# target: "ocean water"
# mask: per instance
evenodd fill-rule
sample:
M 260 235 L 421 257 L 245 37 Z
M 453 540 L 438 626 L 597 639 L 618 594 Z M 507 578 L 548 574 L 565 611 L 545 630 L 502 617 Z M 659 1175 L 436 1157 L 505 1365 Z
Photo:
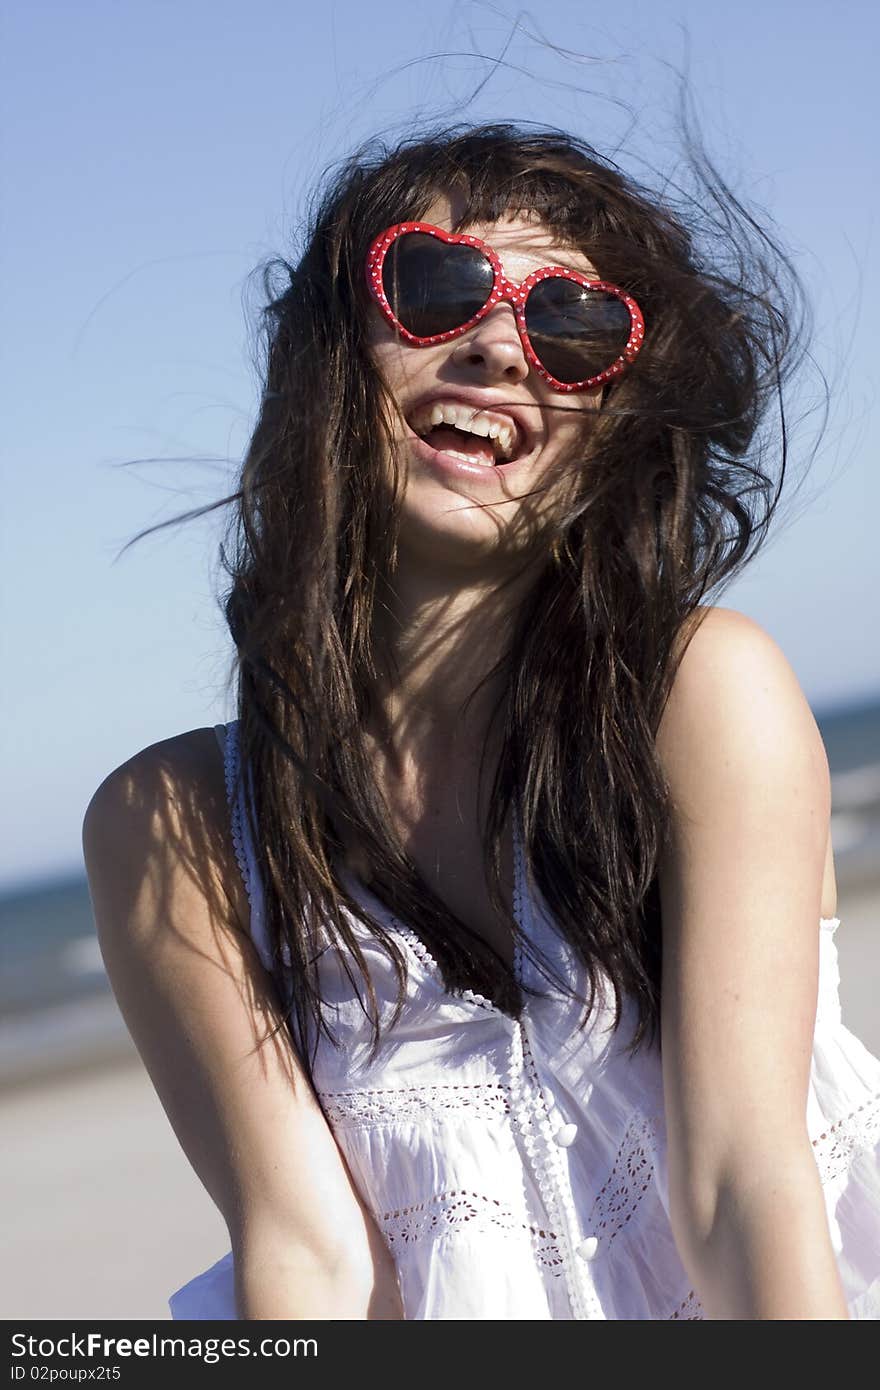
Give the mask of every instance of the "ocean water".
M 43 882 L 0 895 L 0 1085 L 16 1081 L 22 1074 L 56 1069 L 61 1065 L 126 1041 L 128 1036 L 114 1004 L 97 940 L 85 873 Z M 880 880 L 880 697 L 844 708 L 814 712 L 827 752 L 832 775 L 832 839 L 839 887 Z
M 813 711 L 824 742 L 833 778 L 845 773 L 871 766 L 880 768 L 880 697 L 824 712 Z
M 107 988 L 106 976 L 95 932 L 91 902 L 85 877 L 81 876 L 39 885 L 0 898 L 0 1017 L 7 1019 L 21 1013 L 88 995 Z

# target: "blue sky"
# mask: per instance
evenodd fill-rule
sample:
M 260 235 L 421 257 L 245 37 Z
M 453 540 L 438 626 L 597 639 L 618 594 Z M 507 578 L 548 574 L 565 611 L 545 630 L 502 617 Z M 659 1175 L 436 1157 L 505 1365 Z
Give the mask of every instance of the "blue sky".
M 136 531 L 224 493 L 247 441 L 258 388 L 248 313 L 259 307 L 259 285 L 247 277 L 264 257 L 291 250 L 300 212 L 323 169 L 372 133 L 401 136 L 414 119 L 509 119 L 559 124 L 608 149 L 638 178 L 644 159 L 675 169 L 674 73 L 687 59 L 698 118 L 712 158 L 734 189 L 771 214 L 807 285 L 817 323 L 813 351 L 832 387 L 831 415 L 823 444 L 785 525 L 722 602 L 755 617 L 783 647 L 815 709 L 880 691 L 880 650 L 870 631 L 880 585 L 877 369 L 877 7 L 868 3 L 619 3 L 549 0 L 534 14 L 503 5 L 406 3 L 305 5 L 278 0 L 116 0 L 79 4 L 8 3 L 0 61 L 3 211 L 0 274 L 6 329 L 1 340 L 3 393 L 3 776 L 8 817 L 0 855 L 0 886 L 79 865 L 81 814 L 105 774 L 139 748 L 179 731 L 233 717 L 223 692 L 230 650 L 217 603 L 219 516 L 147 539 L 115 559 Z M 817 416 L 796 432 L 793 472 L 809 451 Z

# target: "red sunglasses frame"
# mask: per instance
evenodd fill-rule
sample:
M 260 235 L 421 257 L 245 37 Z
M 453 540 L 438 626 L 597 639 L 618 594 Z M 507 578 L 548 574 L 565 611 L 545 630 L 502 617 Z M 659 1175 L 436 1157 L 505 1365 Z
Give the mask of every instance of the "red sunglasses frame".
M 372 241 L 366 259 L 366 276 L 370 292 L 388 322 L 408 344 L 417 347 L 427 347 L 452 340 L 472 328 L 498 303 L 509 302 L 513 307 L 518 331 L 527 358 L 532 368 L 552 389 L 562 392 L 580 391 L 604 384 L 624 371 L 642 348 L 645 333 L 644 318 L 636 301 L 622 289 L 607 282 L 593 279 L 566 267 L 550 266 L 538 268 L 519 284 L 506 278 L 498 254 L 486 243 L 471 235 L 450 233 L 440 227 L 418 222 L 405 222 L 390 226 Z M 400 236 L 411 232 L 425 233 L 452 245 L 460 244 L 479 249 L 491 264 L 494 276 L 493 285 L 485 303 L 476 314 L 461 326 L 437 335 L 419 336 L 408 331 L 396 317 L 384 291 L 382 276 L 385 258 L 390 247 Z M 575 383 L 562 383 L 551 375 L 534 351 L 528 335 L 525 312 L 526 301 L 532 289 L 546 278 L 565 278 L 590 289 L 612 293 L 625 304 L 630 314 L 630 334 L 625 348 L 617 359 L 599 374 Z

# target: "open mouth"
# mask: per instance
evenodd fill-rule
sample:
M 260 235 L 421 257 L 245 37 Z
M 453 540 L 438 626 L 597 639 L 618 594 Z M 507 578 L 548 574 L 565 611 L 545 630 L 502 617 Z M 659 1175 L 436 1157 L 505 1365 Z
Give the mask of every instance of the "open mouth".
M 454 403 L 434 402 L 415 409 L 407 421 L 413 432 L 433 449 L 468 463 L 496 467 L 514 463 L 525 454 L 525 438 L 522 430 L 511 418 Z

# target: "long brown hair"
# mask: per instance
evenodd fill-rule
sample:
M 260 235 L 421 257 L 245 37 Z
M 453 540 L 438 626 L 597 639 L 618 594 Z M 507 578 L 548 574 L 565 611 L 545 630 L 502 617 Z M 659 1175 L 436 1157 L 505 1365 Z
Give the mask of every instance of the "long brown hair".
M 539 538 L 547 558 L 519 610 L 503 663 L 502 752 L 492 787 L 483 850 L 491 895 L 506 917 L 500 886 L 500 833 L 514 797 L 520 798 L 527 863 L 553 915 L 587 971 L 586 1020 L 601 984 L 611 981 L 619 1020 L 624 997 L 637 1007 L 632 1047 L 658 1038 L 662 942 L 657 865 L 669 828 L 668 794 L 655 749 L 656 733 L 678 662 L 706 597 L 738 572 L 761 544 L 777 503 L 787 460 L 781 385 L 800 359 L 801 288 L 789 260 L 703 159 L 695 162 L 704 196 L 684 207 L 639 185 L 586 143 L 562 131 L 496 124 L 429 131 L 390 147 L 372 141 L 334 171 L 312 206 L 298 259 L 273 258 L 263 270 L 264 393 L 235 498 L 232 536 L 221 554 L 231 582 L 224 606 L 235 648 L 240 747 L 253 787 L 253 831 L 271 941 L 290 952 L 290 1011 L 302 1038 L 326 1033 L 315 963 L 322 931 L 338 945 L 378 1040 L 377 1000 L 347 912 L 360 916 L 392 955 L 402 991 L 407 967 L 400 944 L 340 883 L 339 864 L 352 865 L 381 901 L 423 939 L 451 992 L 475 989 L 515 1016 L 523 1003 L 510 967 L 432 892 L 393 834 L 371 770 L 363 733 L 377 664 L 370 638 L 374 611 L 396 562 L 399 490 L 390 493 L 380 460 L 394 454 L 386 392 L 366 348 L 369 307 L 362 268 L 368 244 L 384 226 L 423 217 L 438 195 L 454 190 L 463 201 L 454 229 L 528 211 L 637 299 L 647 322 L 646 345 L 630 369 L 610 385 L 571 465 L 573 485 Z M 764 423 L 775 401 L 783 429 L 771 455 Z

